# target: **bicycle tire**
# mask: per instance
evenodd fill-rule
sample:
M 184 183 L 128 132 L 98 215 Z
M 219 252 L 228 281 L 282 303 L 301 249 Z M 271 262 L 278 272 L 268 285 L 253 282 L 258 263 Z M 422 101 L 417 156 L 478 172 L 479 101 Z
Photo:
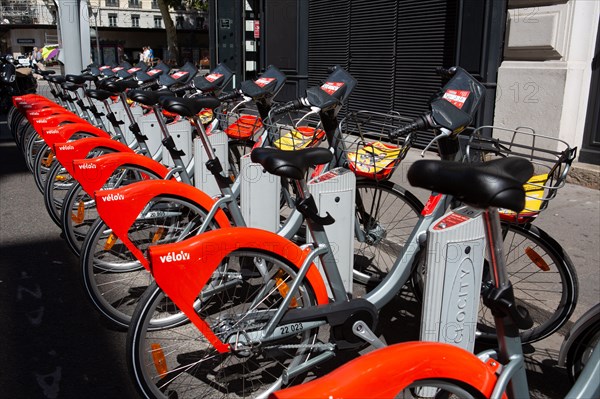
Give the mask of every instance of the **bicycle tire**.
M 99 216 L 96 209 L 94 199 L 87 194 L 79 183 L 75 183 L 71 188 L 65 198 L 61 212 L 61 226 L 66 240 L 71 250 L 78 256 L 81 254 L 81 247 L 90 228 Z M 153 172 L 145 168 L 133 165 L 124 165 L 115 170 L 104 185 L 102 189 L 117 188 L 133 182 L 142 180 L 141 174 L 147 176 L 153 179 L 161 178 Z M 121 176 L 125 176 L 124 181 L 120 181 Z
M 214 279 L 220 280 L 223 275 L 232 276 L 233 284 L 226 289 L 207 294 L 198 312 L 223 341 L 233 342 L 236 336 L 240 345 L 235 352 L 220 354 L 209 344 L 193 324 L 185 323 L 174 328 L 149 330 L 149 320 L 156 319 L 155 312 L 162 312 L 162 305 L 165 295 L 157 285 L 151 286 L 146 292 L 132 319 L 127 338 L 127 360 L 132 378 L 142 396 L 148 398 L 176 397 L 180 399 L 203 397 L 256 397 L 258 393 L 279 387 L 281 375 L 286 367 L 301 364 L 310 355 L 312 346 L 317 342 L 318 328 L 304 330 L 279 341 L 253 344 L 251 350 L 241 342 L 246 333 L 261 328 L 271 315 L 264 312 L 271 309 L 282 300 L 283 290 L 275 288 L 274 278 L 281 278 L 283 282 L 294 278 L 296 269 L 285 260 L 258 251 L 240 250 L 228 255 L 224 264 L 225 270 L 217 270 Z M 296 307 L 313 306 L 316 300 L 311 287 L 304 282 L 294 299 Z M 258 269 L 254 260 L 268 264 L 268 274 L 263 276 Z M 265 277 L 271 282 L 270 289 L 265 289 Z M 299 376 L 290 383 L 303 381 L 304 376 Z M 168 369 L 160 369 L 161 364 Z M 235 282 L 234 275 L 239 281 Z
M 596 322 L 585 329 L 571 345 L 567 354 L 566 359 L 565 366 L 569 376 L 570 381 L 574 383 L 587 363 L 598 341 L 600 341 L 600 323 Z
M 413 194 L 402 187 L 389 181 L 377 181 L 365 179 L 357 180 L 356 191 L 356 217 L 365 238 L 362 243 L 355 236 L 354 251 L 354 295 L 361 295 L 377 286 L 383 279 L 401 254 L 407 240 L 418 220 L 424 206 Z
M 99 218 L 91 228 L 82 246 L 80 261 L 83 283 L 87 296 L 100 314 L 117 327 L 128 327 L 131 317 L 141 295 L 153 280 L 152 276 L 133 256 L 121 240 L 111 234 L 109 227 Z M 209 211 L 201 206 L 186 199 L 167 196 L 156 196 L 144 210 L 144 216 L 136 220 L 129 230 L 129 238 L 135 246 L 145 253 L 149 246 L 181 241 L 197 234 Z M 213 222 L 208 226 L 209 230 L 219 227 Z
M 24 143 L 23 152 L 24 156 L 27 167 L 32 174 L 35 173 L 34 168 L 34 162 L 38 152 L 39 152 L 42 147 L 47 146 L 43 139 L 32 129 L 32 131 L 27 133 L 23 139 L 23 145 Z
M 484 395 L 474 387 L 461 381 L 431 378 L 430 379 L 415 381 L 396 395 L 394 399 L 422 399 L 426 398 L 443 399 L 485 399 Z M 421 393 L 417 392 L 423 389 L 428 390 L 426 394 L 421 391 Z
M 517 304 L 526 308 L 535 323 L 530 329 L 520 331 L 522 343 L 531 343 L 544 339 L 558 330 L 568 321 L 576 306 L 578 298 L 578 280 L 575 268 L 569 256 L 555 240 L 539 227 L 530 224 L 522 225 L 511 223 L 502 223 L 505 256 L 507 271 L 512 284 Z M 492 317 L 489 309 L 481 304 L 478 325 L 478 338 L 484 342 L 496 343 L 495 327 L 491 322 Z M 536 265 L 534 258 L 543 260 Z
M 60 163 L 56 162 L 50 169 L 47 175 L 47 182 L 44 188 L 44 203 L 47 211 L 51 219 L 57 226 L 61 227 L 60 216 L 63 203 L 66 195 L 75 182 L 73 178 Z

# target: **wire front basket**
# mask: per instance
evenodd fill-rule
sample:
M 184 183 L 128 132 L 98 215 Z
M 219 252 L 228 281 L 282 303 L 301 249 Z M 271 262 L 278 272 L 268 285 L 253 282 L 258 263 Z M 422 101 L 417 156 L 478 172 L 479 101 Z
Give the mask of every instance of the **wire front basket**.
M 265 125 L 269 132 L 269 136 L 271 145 L 282 150 L 291 151 L 317 146 L 322 141 L 326 138 L 324 129 L 323 129 L 318 115 L 308 110 L 301 110 L 272 116 L 269 121 Z
M 395 139 L 391 143 L 388 134 L 413 121 L 408 118 L 402 118 L 398 112 L 381 113 L 369 111 L 350 112 L 340 123 L 340 130 L 344 143 L 344 149 L 347 165 L 356 175 L 375 180 L 386 180 L 390 178 L 402 159 L 404 159 L 414 140 L 414 136 L 409 135 Z
M 262 121 L 258 113 L 257 109 L 247 102 L 243 101 L 239 102 L 224 103 L 214 111 L 219 121 L 219 128 L 223 130 L 231 139 L 240 140 L 250 140 L 256 137 L 258 132 L 262 129 L 263 125 Z
M 569 169 L 576 155 L 576 148 L 571 148 L 565 141 L 552 137 L 535 133 L 534 129 L 526 127 L 520 127 L 512 129 L 490 126 L 484 126 L 475 129 L 468 142 L 466 150 L 468 159 L 478 159 L 485 161 L 500 157 L 521 157 L 529 160 L 534 166 L 534 175 L 524 186 L 526 197 L 525 208 L 518 214 L 509 210 L 500 209 L 502 219 L 520 222 L 535 217 L 543 210 L 547 208 L 549 201 L 555 197 L 559 189 L 564 186 Z

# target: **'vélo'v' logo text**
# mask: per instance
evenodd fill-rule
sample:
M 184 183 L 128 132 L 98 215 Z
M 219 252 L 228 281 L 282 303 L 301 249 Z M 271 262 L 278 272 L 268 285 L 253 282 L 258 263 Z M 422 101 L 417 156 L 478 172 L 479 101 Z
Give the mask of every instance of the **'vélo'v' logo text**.
M 182 251 L 178 252 L 180 253 L 171 252 L 166 255 L 163 255 L 159 257 L 162 263 L 178 261 L 187 260 L 191 259 L 190 258 L 190 254 L 186 252 Z

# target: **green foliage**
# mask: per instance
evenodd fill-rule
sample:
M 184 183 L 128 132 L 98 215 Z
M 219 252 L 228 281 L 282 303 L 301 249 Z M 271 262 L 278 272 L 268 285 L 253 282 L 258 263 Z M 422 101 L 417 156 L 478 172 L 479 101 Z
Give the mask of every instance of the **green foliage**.
M 165 4 L 166 4 L 171 8 L 175 9 L 182 8 L 190 10 L 207 11 L 208 9 L 208 0 L 163 0 Z

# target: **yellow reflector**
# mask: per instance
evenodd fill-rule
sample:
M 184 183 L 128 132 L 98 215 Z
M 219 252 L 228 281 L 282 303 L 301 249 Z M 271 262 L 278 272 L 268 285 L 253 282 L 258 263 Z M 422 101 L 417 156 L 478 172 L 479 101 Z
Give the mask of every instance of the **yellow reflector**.
M 164 228 L 160 226 L 154 234 L 152 239 L 152 243 L 156 243 L 157 241 L 161 239 L 164 233 Z
M 151 344 L 152 354 L 153 361 L 156 369 L 160 377 L 162 377 L 167 374 L 168 370 L 165 356 L 160 344 L 153 343 L 155 344 Z
M 284 274 L 282 270 L 279 270 L 275 276 L 275 280 L 277 288 L 284 299 L 286 297 L 289 292 L 289 287 L 287 283 L 283 280 L 283 274 Z M 296 308 L 298 306 L 297 302 L 295 298 L 293 298 L 290 303 L 290 307 L 292 308 Z
M 68 178 L 64 175 L 57 175 L 55 179 L 57 181 L 66 181 L 67 179 Z
M 43 166 L 47 167 L 51 166 L 52 163 L 54 158 L 54 154 L 52 150 L 48 155 L 46 159 L 42 161 Z
M 547 263 L 535 250 L 530 247 L 525 248 L 525 252 L 530 259 L 537 267 L 543 271 L 549 271 L 550 269 L 549 265 Z
M 71 217 L 73 222 L 79 224 L 83 222 L 85 214 L 85 205 L 83 201 L 80 201 L 78 205 L 77 213 L 75 214 L 73 213 Z
M 107 239 L 105 243 L 104 250 L 107 251 L 111 250 L 117 240 L 117 236 L 113 233 L 111 233 Z

